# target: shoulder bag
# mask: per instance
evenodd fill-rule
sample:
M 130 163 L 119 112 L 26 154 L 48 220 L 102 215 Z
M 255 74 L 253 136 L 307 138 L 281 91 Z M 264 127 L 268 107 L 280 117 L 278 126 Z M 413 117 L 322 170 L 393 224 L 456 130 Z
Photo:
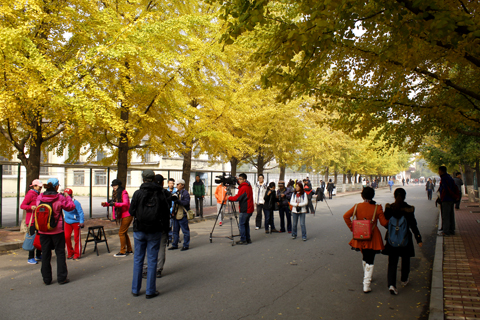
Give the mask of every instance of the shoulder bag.
M 365 220 L 367 219 L 359 220 L 355 220 L 356 216 L 357 206 L 358 204 L 355 205 L 353 216 L 352 219 L 352 225 L 353 239 L 356 240 L 371 240 L 372 235 L 375 224 L 374 225 L 377 208 L 377 205 L 375 205 L 374 216 L 373 214 L 372 220 Z
M 34 231 L 33 235 L 30 235 L 30 228 L 32 224 L 33 214 L 33 212 L 32 212 L 25 237 L 24 244 L 23 242 L 22 249 L 23 249 L 27 251 L 31 251 L 35 249 L 34 245 L 34 241 L 36 234 Z

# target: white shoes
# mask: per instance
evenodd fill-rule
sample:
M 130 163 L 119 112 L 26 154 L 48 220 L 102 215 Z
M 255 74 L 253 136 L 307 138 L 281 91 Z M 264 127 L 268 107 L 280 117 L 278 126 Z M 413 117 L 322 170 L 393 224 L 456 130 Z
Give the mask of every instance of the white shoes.
M 409 278 L 406 278 L 408 279 L 404 282 L 401 282 L 402 286 L 406 286 L 409 282 Z
M 392 284 L 389 288 L 390 293 L 393 295 L 397 295 L 398 293 L 397 289 L 396 289 Z

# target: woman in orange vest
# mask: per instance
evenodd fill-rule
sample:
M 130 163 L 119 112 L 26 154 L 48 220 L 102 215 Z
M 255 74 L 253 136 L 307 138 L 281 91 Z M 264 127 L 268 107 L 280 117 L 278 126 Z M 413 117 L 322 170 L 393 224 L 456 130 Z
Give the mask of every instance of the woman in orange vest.
M 227 193 L 226 188 L 222 182 L 221 184 L 217 186 L 215 192 L 215 196 L 217 200 L 217 216 L 220 212 L 220 210 L 222 206 L 222 201 L 223 203 L 224 208 L 221 213 L 218 217 L 219 222 L 219 226 L 222 226 L 223 222 L 223 218 L 225 207 L 227 202 L 227 198 L 226 193 Z

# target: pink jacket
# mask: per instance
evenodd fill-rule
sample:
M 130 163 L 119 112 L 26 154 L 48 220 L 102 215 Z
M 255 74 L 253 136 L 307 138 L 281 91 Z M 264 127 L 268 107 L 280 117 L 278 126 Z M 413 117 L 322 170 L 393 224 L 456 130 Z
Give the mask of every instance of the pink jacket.
M 45 202 L 52 203 L 53 211 L 54 215 L 57 220 L 57 226 L 52 230 L 47 232 L 43 232 L 39 231 L 38 233 L 43 234 L 58 234 L 64 232 L 64 222 L 62 210 L 71 211 L 75 209 L 75 205 L 70 197 L 66 197 L 56 192 L 47 191 L 44 193 L 39 195 L 36 202 L 38 206 L 41 202 Z
M 123 190 L 122 195 L 122 203 L 116 202 L 113 207 L 112 219 L 116 219 L 115 210 L 116 212 L 115 208 L 119 208 L 121 211 L 121 218 L 129 217 L 131 215 L 129 214 L 130 202 L 128 192 L 125 190 Z M 109 206 L 108 202 L 107 205 L 108 206 Z
M 36 217 L 32 216 L 33 211 L 31 208 L 32 206 L 36 206 L 36 201 L 39 194 L 35 190 L 31 189 L 26 193 L 24 200 L 20 206 L 21 209 L 26 210 L 26 224 L 28 225 L 29 222 L 31 217 L 32 217 L 32 224 L 33 226 L 35 222 L 35 218 Z

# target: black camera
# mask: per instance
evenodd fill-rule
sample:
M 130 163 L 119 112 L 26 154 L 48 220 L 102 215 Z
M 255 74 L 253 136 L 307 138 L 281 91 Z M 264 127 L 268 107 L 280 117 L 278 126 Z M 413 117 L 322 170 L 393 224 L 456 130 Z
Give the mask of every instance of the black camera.
M 301 207 L 296 207 L 296 211 L 297 213 L 301 213 Z
M 215 183 L 219 184 L 222 183 L 226 186 L 230 186 L 232 185 L 234 186 L 237 182 L 237 178 L 229 175 L 227 177 L 226 173 L 221 174 L 223 175 L 216 176 Z
M 179 196 L 178 198 L 178 193 L 173 193 L 171 197 L 172 201 L 176 202 L 177 200 L 178 202 Z

